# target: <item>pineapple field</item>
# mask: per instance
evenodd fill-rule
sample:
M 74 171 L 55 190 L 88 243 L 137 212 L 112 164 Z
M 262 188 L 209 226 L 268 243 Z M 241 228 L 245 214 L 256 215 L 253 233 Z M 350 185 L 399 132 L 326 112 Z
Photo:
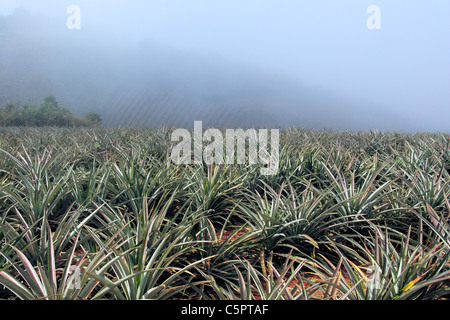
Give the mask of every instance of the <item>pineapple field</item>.
M 170 161 L 172 128 L 144 129 L 112 128 L 12 128 L 0 128 L 0 298 L 28 300 L 141 300 L 436 300 L 450 298 L 450 135 L 435 133 L 413 134 L 378 132 L 347 132 L 286 128 L 280 130 L 279 166 L 276 175 L 260 175 L 260 165 L 238 164 L 208 164 L 177 165 Z

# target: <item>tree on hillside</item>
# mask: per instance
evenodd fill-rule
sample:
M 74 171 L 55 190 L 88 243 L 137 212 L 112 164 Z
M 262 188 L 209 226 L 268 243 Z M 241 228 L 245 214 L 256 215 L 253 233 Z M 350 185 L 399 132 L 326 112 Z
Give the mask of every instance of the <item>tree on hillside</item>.
M 53 111 L 53 112 L 61 110 L 60 109 L 59 104 L 56 100 L 54 96 L 47 96 L 41 104 L 40 108 L 43 110 L 48 111 Z
M 95 125 L 101 125 L 102 121 L 102 120 L 99 114 L 93 112 L 89 112 L 88 114 L 87 112 L 85 119 L 89 122 Z
M 71 111 L 64 107 L 60 107 L 58 102 L 54 96 L 47 96 L 41 104 L 39 108 L 30 104 L 26 104 L 21 107 L 17 105 L 10 103 L 3 109 L 0 108 L 0 126 L 39 126 L 77 127 L 100 126 L 102 119 L 97 113 L 90 112 L 85 119 L 75 116 Z

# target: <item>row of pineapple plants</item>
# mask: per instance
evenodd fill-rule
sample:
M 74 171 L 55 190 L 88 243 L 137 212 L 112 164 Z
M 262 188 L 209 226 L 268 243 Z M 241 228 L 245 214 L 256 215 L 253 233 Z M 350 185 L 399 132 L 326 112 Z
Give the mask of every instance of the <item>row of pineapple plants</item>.
M 203 300 L 232 299 L 294 300 L 301 299 L 382 300 L 407 299 L 443 299 L 449 296 L 450 272 L 449 263 L 450 161 L 449 136 L 445 134 L 403 134 L 399 133 L 322 131 L 291 128 L 281 130 L 279 171 L 275 176 L 262 176 L 257 165 L 176 165 L 170 161 L 171 129 L 125 129 L 9 128 L 0 130 L 0 297 L 6 299 L 125 299 L 199 299 Z

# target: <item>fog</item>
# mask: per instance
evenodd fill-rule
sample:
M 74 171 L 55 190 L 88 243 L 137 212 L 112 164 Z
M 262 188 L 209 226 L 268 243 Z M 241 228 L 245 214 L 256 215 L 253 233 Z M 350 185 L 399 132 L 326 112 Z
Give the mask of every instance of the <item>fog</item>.
M 205 126 L 231 127 L 266 126 L 299 126 L 322 129 L 450 132 L 450 4 L 449 0 L 419 1 L 379 1 L 347 0 L 343 1 L 198 0 L 106 1 L 64 0 L 3 0 L 0 4 L 0 107 L 10 102 L 39 104 L 45 96 L 54 95 L 60 104 L 78 114 L 94 111 L 100 114 L 105 126 L 124 126 L 147 127 L 163 125 L 186 127 L 201 119 Z M 79 20 L 72 20 L 72 12 L 66 12 L 69 5 L 76 5 L 80 13 Z M 367 9 L 372 5 L 378 6 L 379 16 Z M 79 28 L 69 29 L 68 22 L 79 22 Z

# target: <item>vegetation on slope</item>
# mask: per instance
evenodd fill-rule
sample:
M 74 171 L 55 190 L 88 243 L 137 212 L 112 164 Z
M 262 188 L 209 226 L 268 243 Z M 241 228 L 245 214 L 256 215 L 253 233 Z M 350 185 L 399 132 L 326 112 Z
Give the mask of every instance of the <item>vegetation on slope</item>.
M 101 125 L 102 119 L 97 113 L 91 112 L 86 114 L 85 118 L 81 118 L 76 116 L 69 110 L 63 107 L 60 107 L 54 96 L 47 96 L 39 107 L 29 104 L 25 104 L 21 106 L 11 103 L 4 108 L 0 108 L 0 126 L 17 126 L 40 127 L 46 126 L 69 127 L 80 127 L 97 126 Z

